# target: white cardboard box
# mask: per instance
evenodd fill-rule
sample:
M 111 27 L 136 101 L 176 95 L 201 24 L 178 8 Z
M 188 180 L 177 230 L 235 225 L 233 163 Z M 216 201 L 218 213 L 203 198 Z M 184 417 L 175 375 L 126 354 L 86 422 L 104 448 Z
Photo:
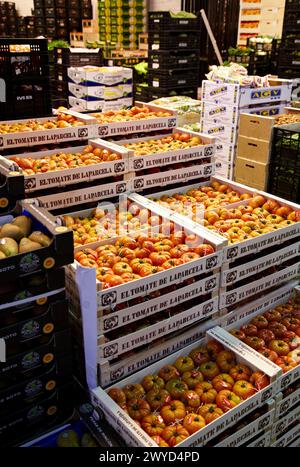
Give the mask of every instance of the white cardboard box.
M 133 90 L 132 85 L 123 85 L 123 84 L 115 86 L 87 86 L 79 85 L 72 83 L 68 83 L 68 87 L 71 94 L 72 95 L 77 98 L 92 101 L 97 100 L 95 99 L 109 101 L 128 97 L 132 97 Z
M 104 112 L 110 110 L 120 110 L 126 108 L 130 108 L 133 104 L 133 100 L 131 97 L 127 98 L 122 98 L 111 101 L 106 101 L 101 99 L 91 100 L 87 100 L 75 97 L 69 95 L 68 99 L 71 107 L 79 111 L 99 111 Z M 94 136 L 97 136 L 98 134 L 96 131 Z
M 114 86 L 118 84 L 131 84 L 133 77 L 133 71 L 131 68 L 119 67 L 99 67 L 88 66 L 84 67 L 72 67 L 68 68 L 68 76 L 73 83 L 85 85 L 92 84 L 90 85 L 100 84 L 110 86 Z

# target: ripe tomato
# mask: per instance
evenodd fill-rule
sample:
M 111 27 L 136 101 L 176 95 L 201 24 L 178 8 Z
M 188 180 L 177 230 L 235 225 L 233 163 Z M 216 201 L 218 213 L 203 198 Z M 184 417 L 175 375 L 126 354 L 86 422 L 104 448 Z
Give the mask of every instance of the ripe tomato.
M 210 361 L 210 357 L 206 348 L 204 347 L 200 347 L 192 350 L 189 355 L 193 360 L 196 366 L 198 366 L 202 365 L 202 364 Z
M 177 358 L 177 359 L 174 365 L 177 370 L 182 374 L 188 371 L 192 371 L 194 368 L 194 363 L 191 357 L 185 356 Z
M 208 256 L 209 255 L 214 253 L 215 251 L 213 247 L 211 245 L 207 244 L 203 244 L 194 248 L 194 252 L 200 255 L 200 257 Z
M 221 409 L 216 406 L 214 406 L 212 405 L 207 412 L 205 416 L 205 420 L 206 424 L 208 424 L 214 421 L 223 415 L 224 415 L 224 413 Z
M 176 368 L 175 367 L 175 366 L 170 365 L 166 365 L 159 371 L 158 376 L 159 376 L 166 382 L 172 379 L 178 378 L 180 375 L 180 374 Z
M 291 317 L 289 318 L 287 317 L 282 320 L 282 324 L 286 326 L 287 329 L 291 331 L 296 332 L 296 331 L 300 326 L 300 319 L 295 318 Z
M 182 374 L 182 380 L 185 381 L 189 388 L 190 389 L 194 389 L 197 384 L 203 382 L 204 380 L 203 376 L 201 372 L 196 370 L 191 370 L 193 371 L 187 371 Z
M 247 336 L 244 342 L 249 346 L 254 349 L 257 350 L 265 347 L 265 341 L 259 337 L 255 336 Z
M 241 331 L 245 333 L 247 337 L 248 336 L 257 336 L 258 332 L 258 330 L 256 326 L 252 324 L 248 324 L 246 325 L 241 327 Z
M 154 245 L 154 249 L 156 252 L 165 251 L 170 251 L 173 246 L 173 245 L 172 241 L 165 239 L 158 242 L 157 241 Z
M 228 350 L 222 350 L 217 356 L 217 363 L 222 372 L 229 372 L 232 367 L 236 364 L 235 356 L 234 353 Z
M 268 320 L 269 323 L 274 322 L 279 322 L 281 319 L 281 313 L 279 311 L 275 310 L 271 310 L 266 312 L 262 315 Z
M 270 323 L 268 329 L 272 331 L 277 339 L 280 339 L 287 330 L 287 329 L 283 324 L 275 322 L 271 322 L 273 323 Z
M 243 341 L 246 337 L 246 334 L 240 330 L 236 329 L 234 329 L 230 331 L 230 335 L 231 334 L 238 339 Z
M 180 258 L 171 258 L 162 264 L 162 268 L 165 270 L 171 269 L 173 268 L 181 265 L 184 264 L 183 260 Z
M 154 442 L 160 447 L 169 447 L 168 443 L 160 436 L 153 436 L 151 437 Z
M 251 376 L 252 372 L 250 368 L 243 364 L 238 364 L 230 369 L 230 375 L 235 381 L 244 380 L 249 381 Z
M 115 287 L 123 284 L 124 282 L 124 281 L 121 276 L 115 275 L 105 275 L 102 280 L 111 287 Z
M 200 366 L 200 370 L 203 375 L 205 379 L 210 381 L 214 379 L 213 378 L 219 374 L 220 374 L 220 371 L 216 363 L 211 361 L 210 362 L 204 363 Z
M 146 396 L 146 400 L 150 405 L 151 409 L 154 411 L 160 410 L 163 406 L 170 403 L 171 401 L 171 397 L 169 393 L 164 389 L 159 390 L 156 388 L 154 388 L 148 392 Z
M 123 391 L 126 397 L 127 401 L 133 399 L 138 399 L 142 398 L 145 394 L 145 391 L 142 385 L 140 384 L 129 384 L 123 388 Z
M 184 392 L 181 397 L 181 401 L 185 404 L 187 411 L 191 411 L 193 412 L 197 409 L 198 409 L 201 403 L 201 401 L 199 396 L 196 391 L 190 390 L 188 390 Z
M 165 427 L 165 423 L 160 415 L 155 415 L 151 414 L 153 415 L 148 415 L 143 418 L 141 422 L 141 426 L 146 433 L 150 436 L 160 436 Z
M 152 252 L 149 257 L 151 261 L 154 266 L 161 266 L 167 261 L 172 258 L 169 252 L 165 251 L 161 251 L 159 252 Z
M 151 413 L 151 409 L 150 406 L 147 401 L 146 401 L 142 399 L 130 399 L 127 404 L 128 414 L 129 412 L 130 417 L 136 420 L 140 421 L 145 417 Z
M 291 351 L 288 355 L 288 357 L 292 358 L 292 360 L 294 360 L 298 365 L 300 362 L 300 349 L 298 349 Z
M 186 415 L 184 419 L 183 424 L 184 428 L 188 431 L 189 435 L 191 435 L 195 433 L 204 427 L 206 424 L 205 420 L 201 415 L 193 413 L 189 413 L 191 414 Z
M 178 378 L 177 379 L 173 379 L 169 380 L 166 384 L 166 389 L 174 400 L 181 400 L 182 397 L 184 393 L 188 390 L 188 386 L 185 382 Z
M 235 393 L 228 390 L 224 390 L 219 393 L 218 394 L 216 398 L 216 403 L 219 408 L 225 413 L 227 412 L 236 406 L 241 403 L 241 401 L 240 397 L 235 394 Z
M 148 264 L 152 265 L 152 261 L 148 258 L 140 259 L 137 258 L 130 262 L 130 265 L 134 273 L 139 274 L 140 274 L 140 270 L 144 265 Z
M 283 371 L 283 373 L 285 373 L 291 370 L 297 366 L 297 365 L 296 361 L 292 358 L 287 356 L 282 356 L 277 359 L 275 363 L 276 363 L 276 365 L 280 366 Z
M 217 376 L 212 380 L 212 384 L 214 388 L 217 392 L 220 392 L 222 390 L 227 389 L 231 391 L 235 383 L 232 377 L 226 373 L 223 373 Z
M 185 264 L 186 263 L 191 262 L 196 260 L 200 258 L 200 255 L 196 253 L 190 252 L 188 253 L 184 253 L 181 258 Z
M 118 256 L 123 259 L 123 258 L 127 258 L 129 262 L 136 258 L 135 250 L 131 250 L 130 248 L 123 247 L 125 248 L 121 248 L 118 253 Z
M 212 340 L 208 342 L 206 346 L 208 352 L 210 356 L 212 361 L 216 361 L 217 357 L 220 352 L 224 351 L 224 347 L 218 342 L 214 340 Z
M 189 433 L 182 425 L 178 424 L 177 424 L 173 426 L 169 426 L 164 429 L 161 435 L 163 439 L 167 442 L 170 447 L 173 447 L 177 445 L 189 437 Z
M 148 375 L 143 378 L 142 383 L 141 383 L 146 392 L 148 392 L 153 389 L 155 389 L 159 390 L 164 388 L 165 387 L 165 383 L 163 379 L 156 375 Z
M 261 390 L 270 385 L 270 380 L 268 376 L 263 373 L 259 371 L 257 371 L 252 374 L 250 378 L 250 381 L 254 386 L 257 390 Z
M 269 342 L 269 349 L 274 351 L 275 352 L 280 356 L 286 356 L 290 351 L 289 345 L 288 345 L 285 341 L 281 340 L 276 339 L 278 340 L 273 340 Z
M 268 321 L 265 317 L 261 315 L 257 315 L 256 317 L 252 318 L 251 323 L 252 324 L 256 326 L 258 330 L 260 329 L 264 329 L 268 327 Z
M 124 392 L 121 389 L 117 388 L 111 388 L 108 392 L 108 394 L 117 404 L 121 406 L 125 406 L 126 402 L 126 396 Z
M 130 267 L 128 263 L 124 262 L 119 262 L 115 264 L 114 264 L 113 268 L 114 274 L 121 276 L 126 273 L 133 273 L 133 271 L 131 267 Z
M 149 264 L 145 264 L 139 268 L 139 274 L 141 277 L 145 277 L 149 276 L 153 274 L 152 269 L 154 268 Z
M 141 279 L 141 276 L 133 273 L 125 273 L 124 275 L 123 273 L 121 277 L 125 284 L 126 283 L 131 282 L 136 280 Z
M 263 355 L 263 356 L 267 358 L 274 363 L 278 357 L 277 353 L 269 349 L 264 348 L 264 349 L 259 350 L 259 353 Z
M 175 247 L 174 247 L 169 251 L 172 258 L 181 258 L 181 256 L 185 253 L 189 252 L 189 248 L 188 246 L 183 244 L 183 245 L 180 244 Z
M 271 330 L 267 329 L 260 329 L 258 332 L 258 337 L 259 337 L 265 341 L 267 343 L 272 340 L 275 339 L 275 335 Z
M 160 412 L 160 414 L 167 425 L 174 423 L 178 420 L 183 420 L 186 414 L 186 409 L 184 405 L 181 401 L 175 400 L 173 401 L 172 401 L 168 404 L 163 406 Z
M 137 246 L 137 242 L 132 237 L 126 236 L 128 237 L 124 236 L 126 237 L 122 237 L 116 241 L 115 246 L 118 250 L 122 249 L 123 248 L 128 248 L 132 250 L 134 250 Z
M 257 391 L 253 385 L 253 384 L 248 381 L 238 380 L 240 381 L 235 382 L 232 391 L 233 392 L 239 397 L 244 400 L 248 399 L 250 397 L 256 393 Z
M 85 258 L 81 258 L 80 261 L 81 266 L 88 268 L 97 268 L 98 266 L 97 262 L 93 259 L 87 257 Z

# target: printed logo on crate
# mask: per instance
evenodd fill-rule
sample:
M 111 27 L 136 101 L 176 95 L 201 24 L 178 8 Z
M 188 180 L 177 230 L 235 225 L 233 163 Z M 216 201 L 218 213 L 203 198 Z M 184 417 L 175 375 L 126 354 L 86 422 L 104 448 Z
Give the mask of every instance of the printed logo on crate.
M 110 374 L 111 381 L 116 381 L 121 379 L 124 375 L 124 367 L 121 367 L 114 371 L 111 371 Z
M 78 129 L 78 137 L 81 138 L 88 138 L 88 128 L 82 128 Z
M 45 411 L 43 407 L 41 406 L 35 406 L 28 412 L 27 417 L 28 420 L 31 421 L 35 420 L 42 417 L 44 415 Z
M 233 292 L 235 293 L 229 294 L 226 298 L 226 305 L 231 305 L 235 303 L 236 303 L 238 296 L 237 292 Z
M 119 344 L 115 343 L 114 344 L 106 346 L 103 353 L 104 357 L 105 358 L 109 358 L 115 355 L 118 355 L 118 345 Z
M 41 380 L 37 379 L 34 380 L 29 382 L 26 386 L 24 392 L 27 397 L 32 396 L 30 397 L 34 396 L 42 391 L 43 387 L 43 384 Z
M 134 182 L 134 188 L 135 190 L 142 189 L 144 186 L 144 180 L 140 178 L 139 179 L 135 179 Z
M 215 288 L 217 284 L 217 280 L 215 276 L 214 278 L 209 279 L 205 284 L 205 291 L 209 291 Z
M 214 147 L 212 146 L 208 146 L 210 147 L 206 147 L 204 153 L 204 157 L 210 157 L 214 155 Z
M 175 118 L 171 118 L 169 119 L 168 120 L 168 128 L 175 128 L 177 124 L 177 119 Z
M 102 295 L 101 299 L 101 303 L 103 307 L 107 307 L 111 306 L 117 302 L 117 295 L 116 291 L 112 291 Z
M 116 193 L 118 194 L 125 193 L 127 189 L 127 187 L 126 183 L 124 183 L 116 185 Z
M 3 137 L 0 137 L 0 146 L 1 148 L 4 144 L 4 142 Z
M 134 160 L 134 169 L 136 170 L 140 170 L 144 168 L 144 160 L 143 158 L 139 158 L 141 159 Z
M 37 184 L 36 183 L 36 179 L 34 178 L 25 178 L 24 183 L 25 191 L 30 191 L 36 188 Z
M 281 415 L 288 411 L 291 405 L 291 400 L 289 399 L 285 401 L 280 405 L 280 415 Z
M 279 100 L 282 92 L 281 89 L 276 88 L 278 89 L 260 90 L 252 91 L 251 94 L 251 99 L 255 99 L 276 98 Z
M 114 172 L 117 173 L 123 173 L 125 170 L 125 162 L 119 162 L 114 164 Z
M 214 308 L 214 303 L 212 302 L 208 304 L 203 307 L 203 315 L 205 316 L 212 313 L 212 312 Z
M 30 339 L 38 335 L 40 331 L 40 326 L 38 322 L 33 320 L 28 322 L 21 328 L 21 335 L 23 339 Z
M 19 268 L 22 273 L 28 273 L 36 271 L 39 267 L 40 265 L 40 261 L 39 257 L 35 254 L 34 253 L 30 253 L 30 254 L 25 255 L 21 260 L 19 264 Z
M 109 127 L 107 126 L 101 126 L 98 128 L 98 132 L 99 136 L 107 136 L 109 133 Z
M 281 388 L 283 389 L 291 385 L 291 384 L 293 380 L 293 378 L 291 374 L 289 375 L 288 375 L 282 378 L 281 383 Z
M 119 320 L 118 316 L 115 316 L 105 319 L 104 324 L 104 331 L 108 331 L 114 328 L 119 325 Z
M 265 402 L 271 398 L 273 394 L 273 390 L 274 389 L 270 388 L 268 389 L 262 394 L 261 401 L 264 402 Z
M 28 353 L 22 358 L 21 364 L 22 368 L 26 369 L 27 370 L 37 365 L 41 362 L 41 357 L 39 353 L 33 351 Z

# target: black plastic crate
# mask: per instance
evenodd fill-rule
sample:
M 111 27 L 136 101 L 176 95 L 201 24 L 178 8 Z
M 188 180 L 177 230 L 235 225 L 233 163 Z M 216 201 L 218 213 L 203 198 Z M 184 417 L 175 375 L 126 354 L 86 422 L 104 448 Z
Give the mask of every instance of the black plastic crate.
M 45 12 L 44 16 L 47 18 L 56 18 L 57 14 L 56 16 L 56 11 L 54 7 L 50 7 L 52 8 L 45 8 Z
M 285 5 L 286 12 L 295 11 L 300 11 L 300 4 L 299 0 L 286 0 Z
M 161 32 L 149 32 L 148 40 L 149 46 L 149 50 L 182 50 L 197 49 L 200 44 L 200 37 L 197 33 L 193 33 L 185 32 L 186 33 L 178 32 L 172 32 L 163 31 Z
M 81 13 L 79 8 L 78 7 L 78 3 L 76 8 L 68 8 L 67 11 L 67 16 L 74 18 L 79 18 L 81 17 Z
M 62 65 L 55 65 L 54 68 L 54 79 L 57 81 L 63 81 L 68 82 L 68 66 Z
M 67 19 L 68 15 L 71 16 L 71 12 L 66 9 L 67 8 L 63 8 L 59 7 L 61 8 L 56 8 L 55 13 L 55 17 L 58 19 Z
M 300 16 L 296 14 L 293 12 L 286 11 L 284 19 L 284 24 L 283 28 L 284 34 L 285 35 L 287 31 L 300 31 Z
M 46 24 L 46 31 L 47 37 L 55 37 L 56 35 L 56 26 L 47 26 Z
M 68 82 L 60 81 L 53 80 L 51 83 L 52 91 L 52 95 L 55 97 L 59 97 L 59 98 L 63 97 L 67 98 L 69 93 L 68 88 Z
M 46 27 L 44 26 L 42 27 L 38 26 L 40 27 L 36 27 L 36 33 L 38 36 L 43 35 L 43 37 L 46 33 Z
M 34 8 L 37 9 L 44 8 L 44 0 L 34 0 Z
M 271 163 L 270 168 L 270 173 L 268 187 L 268 192 L 284 199 L 295 202 L 299 203 L 300 199 L 300 170 L 296 170 L 289 168 L 285 166 L 277 166 Z
M 93 9 L 90 7 L 86 8 L 82 8 L 81 11 L 81 15 L 82 19 L 92 19 L 93 17 Z
M 2 120 L 11 120 L 38 117 L 46 117 L 50 115 L 52 111 L 51 102 L 51 96 L 49 79 L 47 78 L 20 80 L 6 88 L 6 102 L 0 102 L 0 114 Z
M 34 78 L 41 77 L 45 77 L 49 75 L 49 63 L 47 45 L 47 41 L 44 39 L 0 39 L 0 75 L 8 80 L 13 81 L 30 77 Z M 22 46 L 26 48 L 22 51 Z
M 45 18 L 35 18 L 35 26 L 38 28 L 42 27 L 43 28 L 44 28 L 46 24 L 45 22 Z
M 103 66 L 103 53 L 101 48 L 99 52 L 92 52 L 87 53 L 75 52 L 71 52 L 71 50 L 67 48 L 54 48 L 54 63 L 68 67 L 72 67 L 89 65 L 96 66 Z
M 193 87 L 189 87 L 167 88 L 157 88 L 149 86 L 148 89 L 148 94 L 149 100 L 159 99 L 160 98 L 165 97 L 178 96 L 176 95 L 183 96 L 181 95 L 190 97 L 197 100 L 197 96 L 198 92 L 197 87 L 191 88 Z
M 79 3 L 78 0 L 67 0 L 68 6 L 68 8 L 78 8 Z
M 279 60 L 278 60 L 281 67 L 285 67 L 283 66 L 290 67 L 300 67 L 300 51 L 286 50 L 284 48 L 280 50 L 279 56 Z M 300 74 L 299 72 L 299 76 L 300 78 Z
M 42 17 L 42 19 L 45 15 L 45 10 L 42 8 L 36 8 L 34 11 L 34 16 L 37 17 Z
M 67 0 L 55 0 L 55 4 L 57 8 L 62 7 L 62 8 L 66 8 L 68 7 L 67 2 Z
M 297 34 L 290 34 L 283 39 L 282 39 L 281 43 L 281 47 L 288 49 L 299 50 L 300 50 L 300 32 L 299 34 L 295 33 Z
M 78 18 L 69 18 L 68 25 L 71 30 L 81 30 L 82 28 L 82 21 Z
M 69 36 L 69 32 L 68 28 L 56 28 L 56 35 L 58 39 L 63 39 L 68 37 Z
M 292 124 L 274 128 L 274 132 L 272 148 L 271 162 L 282 165 L 289 162 L 289 167 L 292 163 L 294 168 L 300 168 L 300 123 L 295 123 L 297 124 Z
M 47 18 L 46 23 L 46 28 L 49 28 L 56 27 L 56 19 L 54 18 Z
M 149 56 L 148 61 L 149 65 L 149 69 L 154 69 L 167 70 L 171 68 L 178 68 L 182 69 L 195 68 L 199 65 L 199 54 L 197 50 L 191 51 L 192 50 L 184 52 L 170 51 L 149 51 Z
M 148 27 L 149 31 L 168 30 L 168 31 L 175 30 L 186 30 L 195 31 L 199 30 L 200 22 L 198 18 L 173 18 L 169 11 L 152 11 L 154 12 L 149 12 L 148 17 Z
M 179 87 L 198 87 L 198 69 L 194 70 L 185 71 L 179 70 L 171 70 L 164 72 L 152 70 L 148 72 L 148 82 L 151 87 L 162 87 L 166 88 Z
M 299 67 L 295 66 L 281 67 L 279 66 L 277 70 L 277 73 L 279 78 L 290 79 L 295 79 L 299 78 Z

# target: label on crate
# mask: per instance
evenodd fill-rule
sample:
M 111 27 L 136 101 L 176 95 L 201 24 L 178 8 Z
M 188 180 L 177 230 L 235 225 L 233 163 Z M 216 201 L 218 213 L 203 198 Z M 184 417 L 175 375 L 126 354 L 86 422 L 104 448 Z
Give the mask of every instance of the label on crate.
M 0 136 L 0 148 L 5 149 L 16 147 L 30 146 L 46 144 L 52 143 L 58 143 L 66 141 L 83 140 L 93 137 L 91 126 L 86 126 L 63 129 L 50 130 L 44 131 L 36 131 L 24 133 L 9 134 Z
M 74 206 L 86 203 L 95 202 L 99 200 L 105 199 L 109 197 L 120 196 L 120 195 L 130 191 L 130 184 L 126 182 L 119 182 L 117 183 L 105 184 L 84 189 L 78 190 L 62 193 L 39 197 L 37 198 L 41 206 L 47 209 L 52 210 Z
M 177 283 L 213 270 L 220 267 L 221 259 L 221 254 L 215 254 L 193 261 L 193 263 L 188 263 L 169 270 L 162 273 L 155 274 L 137 281 L 125 284 L 112 290 L 106 291 L 104 290 L 97 293 L 97 297 L 99 305 L 105 308 L 134 298 L 147 295 L 154 291 Z
M 98 361 L 104 358 L 104 359 L 111 360 L 131 350 L 149 343 L 165 335 L 169 334 L 211 315 L 217 311 L 218 303 L 218 298 L 214 298 L 191 309 L 174 316 L 141 330 L 114 340 L 114 341 L 98 345 Z
M 272 443 L 271 447 L 283 447 L 287 446 L 296 439 L 298 439 L 300 435 L 300 426 L 299 424 L 296 426 L 291 430 L 279 439 L 273 444 Z M 296 446 L 299 447 L 299 444 Z
M 152 300 L 147 300 L 142 303 L 120 311 L 110 314 L 112 315 L 101 316 L 98 320 L 98 329 L 100 333 L 107 332 L 111 330 L 157 313 L 164 310 L 177 306 L 181 303 L 194 299 L 199 296 L 213 292 L 218 290 L 219 279 L 219 275 L 210 277 L 167 294 L 159 296 L 159 297 Z
M 286 388 L 292 384 L 300 378 L 300 365 L 298 365 L 298 366 L 291 370 L 287 373 L 280 377 L 278 383 L 278 391 L 284 390 Z
M 270 446 L 271 438 L 271 431 L 268 431 L 258 438 L 255 439 L 255 441 L 248 443 L 246 447 L 260 447 L 258 448 L 264 447 L 268 447 Z
M 54 187 L 70 185 L 86 181 L 86 182 L 98 179 L 120 175 L 126 173 L 126 162 L 121 160 L 117 162 L 104 163 L 77 168 L 69 170 L 65 170 L 41 174 L 37 174 L 34 176 L 25 176 L 25 188 L 26 192 L 30 192 Z
M 204 337 L 208 326 L 208 322 L 206 322 L 196 327 L 191 330 L 177 336 L 155 346 L 150 348 L 149 350 L 145 349 L 129 358 L 123 360 L 119 359 L 118 363 L 111 365 L 108 364 L 100 365 L 100 370 L 101 386 L 107 386 L 122 379 L 130 374 L 134 373 L 167 356 L 181 349 L 198 341 Z
M 272 430 L 272 435 L 274 436 L 278 436 L 282 433 L 291 425 L 300 418 L 300 406 L 298 406 L 289 413 L 284 417 L 274 424 Z
M 172 164 L 205 158 L 213 158 L 215 151 L 215 145 L 210 145 L 197 148 L 190 148 L 180 151 L 174 151 L 166 153 L 159 153 L 145 156 L 129 158 L 130 170 L 136 171 L 149 168 L 162 166 Z
M 286 242 L 291 239 L 296 237 L 300 237 L 300 222 L 268 234 L 265 234 L 259 237 L 249 240 L 244 241 L 239 244 L 225 248 L 226 260 L 230 262 L 234 261 L 238 258 L 251 254 L 256 253 L 266 248 L 279 244 Z
M 226 270 L 222 271 L 221 280 L 221 285 L 224 286 L 233 284 L 250 276 L 258 273 L 273 266 L 282 264 L 284 262 L 295 257 L 299 255 L 300 242 L 297 243 L 284 248 L 258 259 L 251 262 L 248 262 L 236 268 Z
M 276 404 L 276 418 L 282 416 L 287 412 L 295 405 L 299 403 L 300 399 L 300 387 L 299 389 L 292 393 L 290 396 L 286 397 Z
M 190 168 L 176 170 L 172 170 L 168 172 L 161 172 L 156 175 L 155 174 L 145 175 L 141 177 L 136 177 L 133 182 L 134 184 L 134 191 L 140 191 L 151 187 L 171 185 L 177 183 L 187 181 L 193 179 L 202 177 L 207 178 L 214 175 L 215 169 L 215 164 L 207 164 L 203 165 L 196 165 Z
M 263 279 L 256 280 L 255 282 L 246 285 L 222 294 L 220 301 L 220 308 L 225 308 L 233 305 L 254 295 L 270 288 L 274 286 L 277 286 L 284 282 L 291 280 L 298 276 L 300 272 L 300 263 L 297 264 L 283 270 L 267 276 Z
M 108 124 L 102 124 L 98 126 L 98 136 L 102 137 L 107 136 L 114 136 L 127 134 L 134 133 L 145 132 L 149 132 L 159 130 L 164 130 L 176 128 L 177 124 L 177 117 L 175 116 L 170 118 L 169 117 L 161 118 L 150 119 L 143 121 L 122 122 L 118 123 Z

